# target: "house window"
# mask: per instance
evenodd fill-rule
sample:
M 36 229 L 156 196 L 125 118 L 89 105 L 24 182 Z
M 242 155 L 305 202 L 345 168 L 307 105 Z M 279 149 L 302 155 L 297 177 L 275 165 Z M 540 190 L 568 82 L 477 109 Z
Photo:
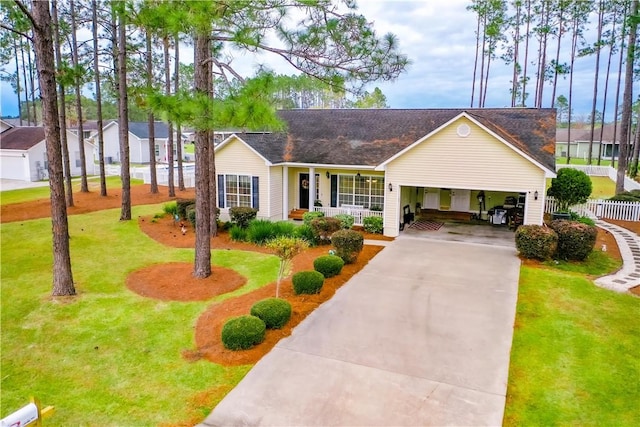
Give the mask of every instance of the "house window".
M 339 206 L 344 204 L 351 205 L 360 205 L 366 208 L 370 208 L 375 206 L 382 207 L 384 203 L 384 177 L 380 176 L 350 175 L 339 175 L 338 188 L 338 202 Z
M 77 168 L 81 167 L 80 153 L 81 152 L 77 151 L 73 154 L 75 154 L 75 167 Z
M 158 144 L 155 144 L 155 156 L 158 157 L 159 157 L 160 153 L 160 149 Z
M 225 184 L 224 188 L 225 192 L 225 207 L 232 207 L 239 206 L 246 207 L 252 207 L 252 180 L 251 176 L 243 175 L 225 175 Z

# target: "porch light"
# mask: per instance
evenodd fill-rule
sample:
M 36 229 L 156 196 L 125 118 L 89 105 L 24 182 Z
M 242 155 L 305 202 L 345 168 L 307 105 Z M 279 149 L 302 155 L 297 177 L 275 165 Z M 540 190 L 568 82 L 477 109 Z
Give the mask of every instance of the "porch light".
M 390 192 L 393 191 L 392 188 L 392 183 L 389 183 L 388 186 L 388 188 Z
M 328 180 L 330 177 L 330 172 L 328 171 L 326 171 L 326 176 Z
M 539 194 L 537 190 L 534 192 L 534 200 L 538 200 L 538 196 Z
M 356 175 L 356 177 L 360 178 L 360 175 L 361 177 L 359 170 Z

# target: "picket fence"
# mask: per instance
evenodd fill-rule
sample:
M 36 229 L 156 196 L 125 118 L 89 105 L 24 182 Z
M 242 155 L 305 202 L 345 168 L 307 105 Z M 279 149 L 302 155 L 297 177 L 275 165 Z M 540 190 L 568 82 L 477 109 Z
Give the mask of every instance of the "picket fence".
M 571 210 L 581 215 L 599 219 L 608 219 L 628 221 L 640 221 L 640 202 L 631 202 L 617 201 L 598 199 L 589 199 L 586 203 L 578 205 L 572 206 Z M 558 211 L 558 202 L 552 197 L 546 197 L 545 210 L 546 213 L 552 213 Z

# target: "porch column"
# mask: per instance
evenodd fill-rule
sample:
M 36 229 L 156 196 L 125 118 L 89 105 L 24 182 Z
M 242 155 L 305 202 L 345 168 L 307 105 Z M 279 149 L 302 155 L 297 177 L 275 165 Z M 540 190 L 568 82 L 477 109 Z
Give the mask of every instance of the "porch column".
M 313 211 L 314 209 L 315 195 L 316 197 L 315 191 L 316 185 L 315 172 L 315 168 L 310 166 L 309 171 L 309 211 Z
M 289 202 L 289 183 L 288 170 L 288 166 L 282 166 L 282 189 L 283 193 L 282 198 L 282 220 L 288 220 Z

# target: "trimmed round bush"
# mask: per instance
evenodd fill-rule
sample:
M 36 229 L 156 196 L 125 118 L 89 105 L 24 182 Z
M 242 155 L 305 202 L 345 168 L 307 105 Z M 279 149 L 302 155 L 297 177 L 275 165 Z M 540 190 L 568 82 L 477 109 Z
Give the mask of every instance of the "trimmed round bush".
M 545 260 L 549 259 L 555 254 L 558 244 L 558 236 L 554 230 L 548 227 L 537 225 L 522 225 L 516 231 L 515 236 L 516 248 L 523 257 L 533 259 Z
M 340 220 L 333 217 L 322 217 L 311 220 L 310 225 L 314 233 L 317 242 L 322 243 L 330 243 L 333 234 L 339 230 L 341 230 L 342 226 Z
M 341 271 L 344 265 L 344 261 L 339 256 L 333 255 L 326 255 L 318 257 L 314 261 L 314 269 L 322 274 L 325 278 L 329 278 L 338 275 Z
M 315 294 L 319 293 L 323 285 L 325 279 L 322 273 L 315 271 L 302 271 L 293 275 L 292 280 L 294 291 L 296 295 L 303 294 Z
M 354 230 L 341 230 L 333 233 L 331 240 L 336 250 L 336 255 L 340 257 L 346 264 L 354 263 L 363 248 L 364 237 L 360 233 Z
M 579 222 L 562 220 L 556 220 L 551 222 L 550 227 L 558 234 L 558 243 L 555 256 L 560 259 L 582 261 L 591 253 L 595 245 L 597 234 L 597 227 Z
M 221 337 L 225 348 L 232 350 L 237 350 L 248 349 L 264 341 L 265 337 L 266 327 L 265 322 L 260 318 L 250 315 L 245 315 L 229 319 L 223 326 Z
M 236 206 L 229 208 L 230 221 L 242 228 L 247 228 L 250 222 L 256 218 L 258 209 L 249 207 Z
M 333 217 L 339 220 L 340 220 L 342 229 L 351 229 L 354 224 L 355 220 L 354 216 L 347 214 L 338 214 Z
M 265 323 L 267 329 L 280 329 L 288 322 L 291 316 L 292 310 L 291 304 L 286 300 L 278 298 L 268 298 L 257 302 L 251 307 L 250 314 L 259 318 Z

